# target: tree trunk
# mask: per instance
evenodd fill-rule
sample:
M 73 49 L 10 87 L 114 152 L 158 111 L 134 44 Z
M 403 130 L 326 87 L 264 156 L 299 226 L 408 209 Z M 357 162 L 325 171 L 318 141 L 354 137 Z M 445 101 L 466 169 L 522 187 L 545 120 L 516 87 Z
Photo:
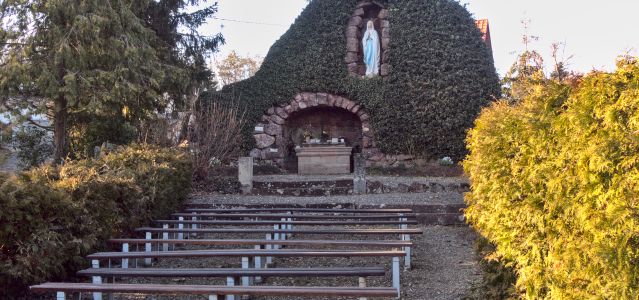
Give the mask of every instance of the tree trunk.
M 67 107 L 67 101 L 64 96 L 60 96 L 56 101 L 55 105 L 54 122 L 54 136 L 55 150 L 54 154 L 53 165 L 57 165 L 61 163 L 63 159 L 65 159 L 67 155 L 67 118 L 68 114 Z

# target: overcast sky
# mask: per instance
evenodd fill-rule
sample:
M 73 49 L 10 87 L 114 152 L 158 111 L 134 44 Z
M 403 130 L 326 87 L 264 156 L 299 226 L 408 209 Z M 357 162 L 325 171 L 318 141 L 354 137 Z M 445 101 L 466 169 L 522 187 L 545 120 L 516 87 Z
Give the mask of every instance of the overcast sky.
M 488 18 L 490 22 L 495 62 L 498 71 L 502 76 L 514 60 L 517 52 L 522 50 L 521 38 L 524 32 L 521 20 L 530 20 L 529 35 L 539 36 L 539 40 L 531 46 L 541 51 L 549 60 L 550 46 L 553 42 L 565 43 L 565 57 L 574 56 L 569 62 L 572 70 L 586 72 L 594 68 L 612 70 L 617 56 L 628 51 L 636 56 L 639 45 L 639 0 L 462 0 L 477 19 Z M 228 43 L 222 47 L 218 57 L 223 57 L 233 49 L 242 55 L 254 55 L 265 56 L 271 46 L 289 27 L 307 4 L 307 0 L 218 0 L 220 10 L 217 16 L 225 20 L 214 20 L 204 27 L 203 31 L 209 34 L 222 31 Z

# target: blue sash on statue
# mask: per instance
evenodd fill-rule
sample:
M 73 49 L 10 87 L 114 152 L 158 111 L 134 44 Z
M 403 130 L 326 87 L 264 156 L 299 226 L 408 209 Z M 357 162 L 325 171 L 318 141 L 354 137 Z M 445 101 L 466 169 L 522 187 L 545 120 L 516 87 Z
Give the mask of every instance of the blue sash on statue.
M 374 39 L 370 36 L 366 41 L 366 46 L 364 50 L 364 57 L 366 65 L 370 66 L 374 64 L 375 56 L 375 52 Z

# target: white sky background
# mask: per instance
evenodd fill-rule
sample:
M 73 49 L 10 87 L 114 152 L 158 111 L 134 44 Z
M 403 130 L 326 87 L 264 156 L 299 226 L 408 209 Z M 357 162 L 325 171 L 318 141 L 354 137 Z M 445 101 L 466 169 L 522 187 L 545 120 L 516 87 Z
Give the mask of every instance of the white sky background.
M 501 77 L 515 60 L 516 53 L 522 51 L 521 37 L 524 32 L 522 20 L 531 20 L 528 34 L 540 37 L 539 41 L 532 44 L 532 48 L 539 50 L 549 63 L 550 59 L 550 45 L 554 42 L 566 43 L 565 57 L 574 56 L 569 62 L 569 69 L 581 72 L 587 72 L 594 69 L 614 70 L 615 57 L 628 51 L 636 56 L 639 48 L 639 0 L 461 0 L 478 19 L 488 18 L 490 22 L 494 56 L 497 69 Z M 250 24 L 219 20 L 213 20 L 202 28 L 203 35 L 222 32 L 228 42 L 221 48 L 217 58 L 224 57 L 234 49 L 241 55 L 253 55 L 265 56 L 271 46 L 289 27 L 307 4 L 307 0 L 216 0 L 219 4 L 218 18 L 279 25 Z

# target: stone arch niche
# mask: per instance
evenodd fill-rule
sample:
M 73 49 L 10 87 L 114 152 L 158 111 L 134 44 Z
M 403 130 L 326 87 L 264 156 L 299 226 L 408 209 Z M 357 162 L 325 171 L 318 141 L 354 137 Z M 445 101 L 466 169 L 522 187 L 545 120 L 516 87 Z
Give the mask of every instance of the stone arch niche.
M 251 156 L 257 159 L 272 162 L 290 171 L 296 170 L 295 147 L 304 142 L 304 134 L 309 133 L 315 138 L 319 138 L 321 129 L 328 133 L 328 138 L 344 138 L 347 146 L 353 147 L 358 152 L 367 152 L 374 147 L 373 134 L 369 120 L 369 115 L 365 112 L 364 108 L 355 102 L 340 96 L 323 93 L 314 93 L 306 92 L 296 95 L 290 103 L 269 108 L 255 127 L 254 135 L 256 146 L 251 152 Z
M 380 76 L 383 77 L 389 75 L 390 69 L 389 59 L 390 29 L 390 24 L 388 20 L 388 10 L 376 1 L 362 0 L 356 7 L 356 9 L 349 20 L 346 32 L 347 53 L 345 59 L 350 76 L 360 77 L 364 76 L 366 71 L 366 67 L 363 61 L 363 53 L 362 38 L 364 34 L 368 20 L 373 20 L 376 29 L 380 35 Z

